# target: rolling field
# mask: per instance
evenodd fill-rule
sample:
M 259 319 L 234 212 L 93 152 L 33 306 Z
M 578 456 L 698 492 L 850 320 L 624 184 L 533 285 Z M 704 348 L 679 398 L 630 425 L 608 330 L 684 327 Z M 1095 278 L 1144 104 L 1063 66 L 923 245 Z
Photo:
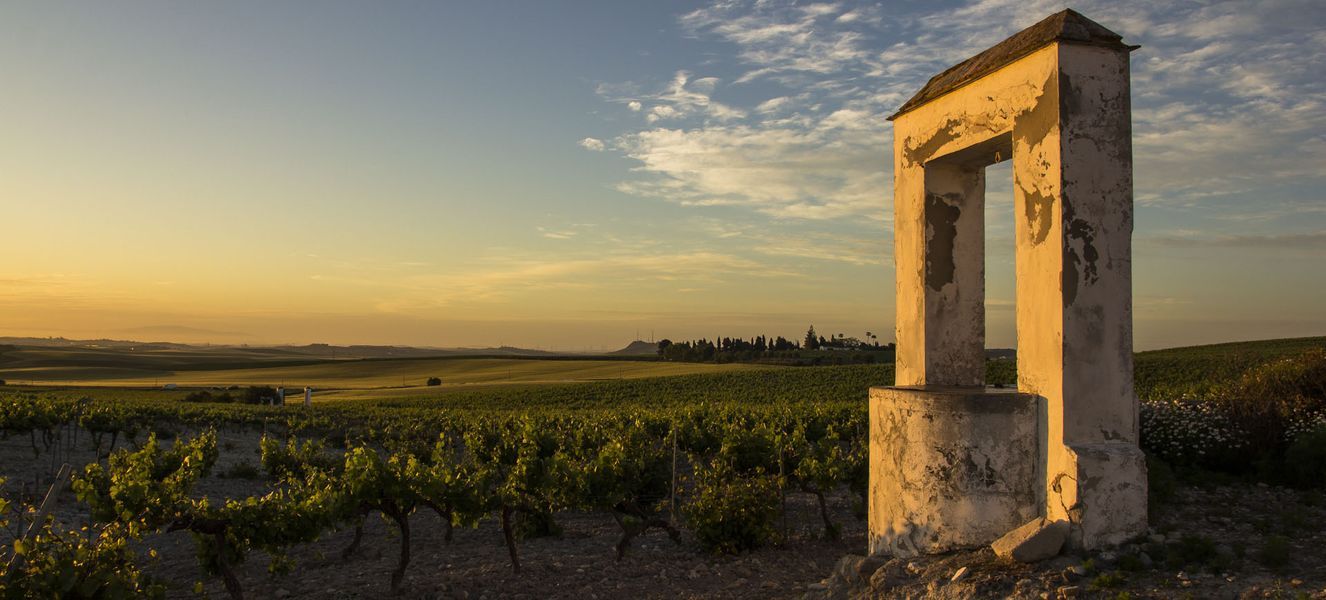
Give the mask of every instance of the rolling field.
M 1315 349 L 1326 349 L 1326 337 L 1306 337 L 1225 343 L 1147 351 L 1135 354 L 1135 382 L 1138 395 L 1144 399 L 1154 397 L 1204 393 L 1217 386 L 1239 378 L 1250 368 L 1268 361 L 1294 356 Z
M 480 385 L 537 384 L 581 382 L 737 371 L 758 368 L 748 365 L 728 364 L 724 365 L 615 360 L 545 360 L 465 357 L 459 358 L 345 360 L 304 360 L 289 364 L 254 365 L 242 368 L 205 369 L 189 363 L 184 369 L 136 368 L 126 365 L 44 365 L 0 369 L 0 378 L 13 383 L 32 383 L 38 385 L 154 387 L 172 383 L 182 387 L 199 387 L 241 385 L 283 385 L 290 389 L 311 386 L 319 389 L 360 390 L 387 388 L 422 388 L 430 377 L 441 377 L 444 389 Z
M 713 551 L 756 552 L 778 573 L 811 564 L 788 579 L 811 580 L 829 568 L 806 557 L 841 554 L 865 545 L 864 524 L 856 510 L 868 495 L 866 390 L 894 382 L 892 364 L 803 367 L 765 367 L 579 359 L 505 359 L 492 357 L 361 360 L 169 371 L 183 382 L 267 383 L 272 375 L 341 383 L 345 389 L 326 391 L 312 407 L 183 401 L 189 390 L 119 385 L 0 387 L 0 475 L 26 486 L 14 497 L 33 503 L 59 464 L 75 464 L 75 485 L 108 536 L 98 544 L 141 543 L 116 537 L 129 524 L 154 532 L 152 551 L 172 562 L 162 570 L 150 562 L 111 564 L 117 574 L 151 570 L 178 597 L 193 585 L 214 596 L 241 585 L 258 597 L 321 595 L 325 581 L 345 579 L 342 587 L 381 589 L 391 568 L 391 590 L 401 587 L 412 543 L 427 552 L 447 547 L 446 559 L 436 553 L 403 584 L 410 587 L 428 579 L 502 581 L 504 595 L 516 596 L 571 576 L 559 567 L 571 556 L 578 572 L 602 573 L 590 565 L 633 564 L 650 575 L 631 596 L 647 596 L 661 566 L 687 576 Z M 1213 531 L 1211 518 L 1194 518 L 1187 507 L 1229 506 L 1225 491 L 1175 499 L 1176 471 L 1249 478 L 1237 494 L 1251 523 L 1286 511 L 1320 511 L 1320 500 L 1297 502 L 1288 484 L 1321 487 L 1321 461 L 1292 460 L 1326 437 L 1326 410 L 1320 408 L 1326 337 L 1160 350 L 1136 354 L 1138 390 L 1142 403 L 1138 442 L 1154 458 L 1172 499 L 1156 501 L 1156 521 L 1184 537 L 1146 548 L 1167 568 L 1200 569 L 1207 558 L 1186 558 L 1187 538 L 1233 543 L 1250 538 L 1246 530 Z M 1275 447 L 1261 444 L 1257 424 L 1270 423 L 1271 413 L 1232 412 L 1220 385 L 1254 393 L 1233 398 L 1259 405 L 1296 397 L 1315 412 L 1320 433 L 1296 433 Z M 1254 544 L 1293 545 L 1294 553 L 1313 557 L 1321 537 L 1299 517 L 1283 536 L 1256 529 Z M 270 548 L 298 561 L 300 578 L 279 580 L 245 554 Z M 535 515 L 564 527 L 571 535 L 523 539 L 512 533 L 514 519 Z M 638 531 L 627 518 L 676 524 L 675 543 L 659 545 L 645 538 L 625 555 Z M 991 360 L 986 380 L 1007 385 L 1016 376 L 1009 360 Z M 369 512 L 394 513 L 366 537 L 360 552 L 358 526 Z M 205 559 L 222 551 L 239 557 L 218 582 Z M 1268 367 L 1297 388 L 1244 386 L 1263 379 Z M 519 559 L 535 570 L 537 578 L 492 577 L 509 565 L 515 576 Z M 391 387 L 425 376 L 441 376 L 449 387 Z M 89 509 L 66 503 L 57 519 L 84 521 Z M 225 535 L 167 536 L 194 523 Z M 64 554 L 38 547 L 44 564 L 62 565 Z M 1294 573 L 1318 572 L 1314 561 L 1288 564 Z M 457 526 L 455 546 L 448 545 L 456 523 L 480 523 L 479 531 Z M 195 495 L 232 501 L 194 504 Z M 1241 566 L 1240 577 L 1268 572 Z M 149 490 L 137 497 L 119 490 Z M 1147 570 L 1128 574 L 1142 582 Z
M 0 378 L 25 387 L 62 388 L 99 397 L 113 393 L 112 388 L 140 388 L 132 393 L 170 399 L 182 394 L 158 388 L 171 382 L 182 388 L 281 384 L 289 388 L 315 387 L 317 401 L 379 400 L 389 404 L 438 401 L 447 406 L 498 406 L 510 403 L 519 406 L 583 405 L 586 398 L 604 398 L 609 405 L 637 402 L 759 401 L 768 397 L 849 400 L 863 397 L 866 386 L 892 384 L 892 364 L 849 367 L 772 367 L 763 365 L 690 363 L 601 359 L 461 357 L 366 359 L 327 359 L 263 349 L 227 348 L 190 350 L 20 349 L 0 353 Z M 1326 338 L 1316 337 L 1231 343 L 1140 352 L 1135 358 L 1137 391 L 1142 399 L 1198 393 L 1240 376 L 1248 367 L 1313 348 L 1326 348 Z M 1007 385 L 1016 381 L 1015 365 L 1008 361 L 991 361 L 986 382 Z M 443 386 L 425 387 L 428 377 L 441 377 Z

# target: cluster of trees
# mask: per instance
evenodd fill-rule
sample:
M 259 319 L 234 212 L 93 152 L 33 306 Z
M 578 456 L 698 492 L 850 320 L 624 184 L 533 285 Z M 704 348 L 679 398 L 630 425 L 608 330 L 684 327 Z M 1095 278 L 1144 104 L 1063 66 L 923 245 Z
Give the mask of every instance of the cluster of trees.
M 841 333 L 833 334 L 827 339 L 817 334 L 812 324 L 805 335 L 803 345 L 810 350 L 846 350 L 881 351 L 895 348 L 893 342 L 882 346 L 878 340 L 878 336 L 871 332 L 865 332 L 864 340 Z
M 228 389 L 215 394 L 207 390 L 200 390 L 192 392 L 184 398 L 184 402 L 211 403 L 230 403 L 234 402 L 248 404 L 272 404 L 278 396 L 277 390 L 269 386 L 250 386 L 233 394 Z
M 748 339 L 723 337 L 713 341 L 703 338 L 698 340 L 677 342 L 667 339 L 658 341 L 658 354 L 665 360 L 683 362 L 779 362 L 795 364 L 837 364 L 855 362 L 874 362 L 878 353 L 892 351 L 895 344 L 880 345 L 877 335 L 866 331 L 865 340 L 839 333 L 826 338 L 818 334 L 812 324 L 801 341 L 790 340 L 780 336 L 772 338 L 763 335 Z M 821 351 L 854 351 L 861 354 L 857 356 L 843 357 L 824 356 Z
M 801 349 L 800 345 L 781 337 L 771 340 L 764 336 L 748 339 L 722 337 L 714 341 L 703 339 L 692 341 L 673 342 L 667 339 L 658 341 L 658 354 L 667 360 L 695 362 L 716 360 L 721 355 L 740 355 L 748 358 L 773 352 L 783 352 Z

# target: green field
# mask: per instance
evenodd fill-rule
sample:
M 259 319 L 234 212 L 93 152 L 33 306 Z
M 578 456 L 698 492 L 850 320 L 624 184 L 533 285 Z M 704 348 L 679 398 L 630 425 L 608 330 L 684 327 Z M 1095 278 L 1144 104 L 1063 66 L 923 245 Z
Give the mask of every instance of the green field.
M 456 358 L 316 361 L 312 364 L 279 364 L 241 368 L 203 369 L 136 369 L 128 366 L 66 365 L 22 367 L 0 370 L 0 377 L 12 383 L 44 385 L 149 387 L 175 383 L 181 387 L 196 387 L 242 385 L 281 385 L 299 388 L 307 386 L 323 389 L 366 389 L 423 387 L 429 377 L 441 377 L 444 387 L 501 384 L 546 384 L 736 371 L 756 368 L 748 365 L 730 364 L 667 363 L 651 361 L 600 360 L 546 360 L 466 357 Z
M 1144 399 L 1154 397 L 1204 393 L 1217 386 L 1238 378 L 1249 369 L 1269 361 L 1298 355 L 1312 349 L 1326 349 L 1326 337 L 1297 338 L 1236 342 L 1148 351 L 1135 354 L 1135 381 L 1138 395 Z

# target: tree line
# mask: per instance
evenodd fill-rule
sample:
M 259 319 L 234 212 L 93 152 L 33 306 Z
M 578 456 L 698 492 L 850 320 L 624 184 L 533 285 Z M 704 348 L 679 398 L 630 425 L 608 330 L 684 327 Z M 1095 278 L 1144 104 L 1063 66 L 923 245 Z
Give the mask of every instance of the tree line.
M 832 334 L 827 338 L 817 333 L 812 324 L 801 340 L 790 340 L 781 336 L 771 338 L 763 335 L 750 338 L 719 337 L 712 341 L 706 338 L 689 341 L 675 341 L 664 339 L 658 342 L 658 355 L 665 360 L 681 362 L 760 362 L 809 365 L 886 362 L 891 361 L 895 347 L 894 343 L 880 344 L 876 335 L 866 331 L 864 338 L 850 337 L 842 333 Z

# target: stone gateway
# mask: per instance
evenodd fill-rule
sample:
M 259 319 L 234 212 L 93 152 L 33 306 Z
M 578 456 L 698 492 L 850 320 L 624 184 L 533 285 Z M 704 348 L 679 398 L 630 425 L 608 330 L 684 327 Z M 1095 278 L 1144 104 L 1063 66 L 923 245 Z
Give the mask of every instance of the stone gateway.
M 1138 446 L 1138 405 L 1133 386 L 1131 270 L 1133 215 L 1129 56 L 1132 49 L 1117 34 L 1069 9 L 1054 15 L 934 77 L 893 116 L 897 351 L 896 386 L 870 390 L 870 552 L 903 556 L 983 545 L 1035 521 L 1066 532 L 1069 546 L 1086 549 L 1120 543 L 1146 530 L 1146 480 L 1144 456 Z M 1017 390 L 987 390 L 984 385 L 984 214 L 985 166 L 1011 159 L 1015 189 Z

